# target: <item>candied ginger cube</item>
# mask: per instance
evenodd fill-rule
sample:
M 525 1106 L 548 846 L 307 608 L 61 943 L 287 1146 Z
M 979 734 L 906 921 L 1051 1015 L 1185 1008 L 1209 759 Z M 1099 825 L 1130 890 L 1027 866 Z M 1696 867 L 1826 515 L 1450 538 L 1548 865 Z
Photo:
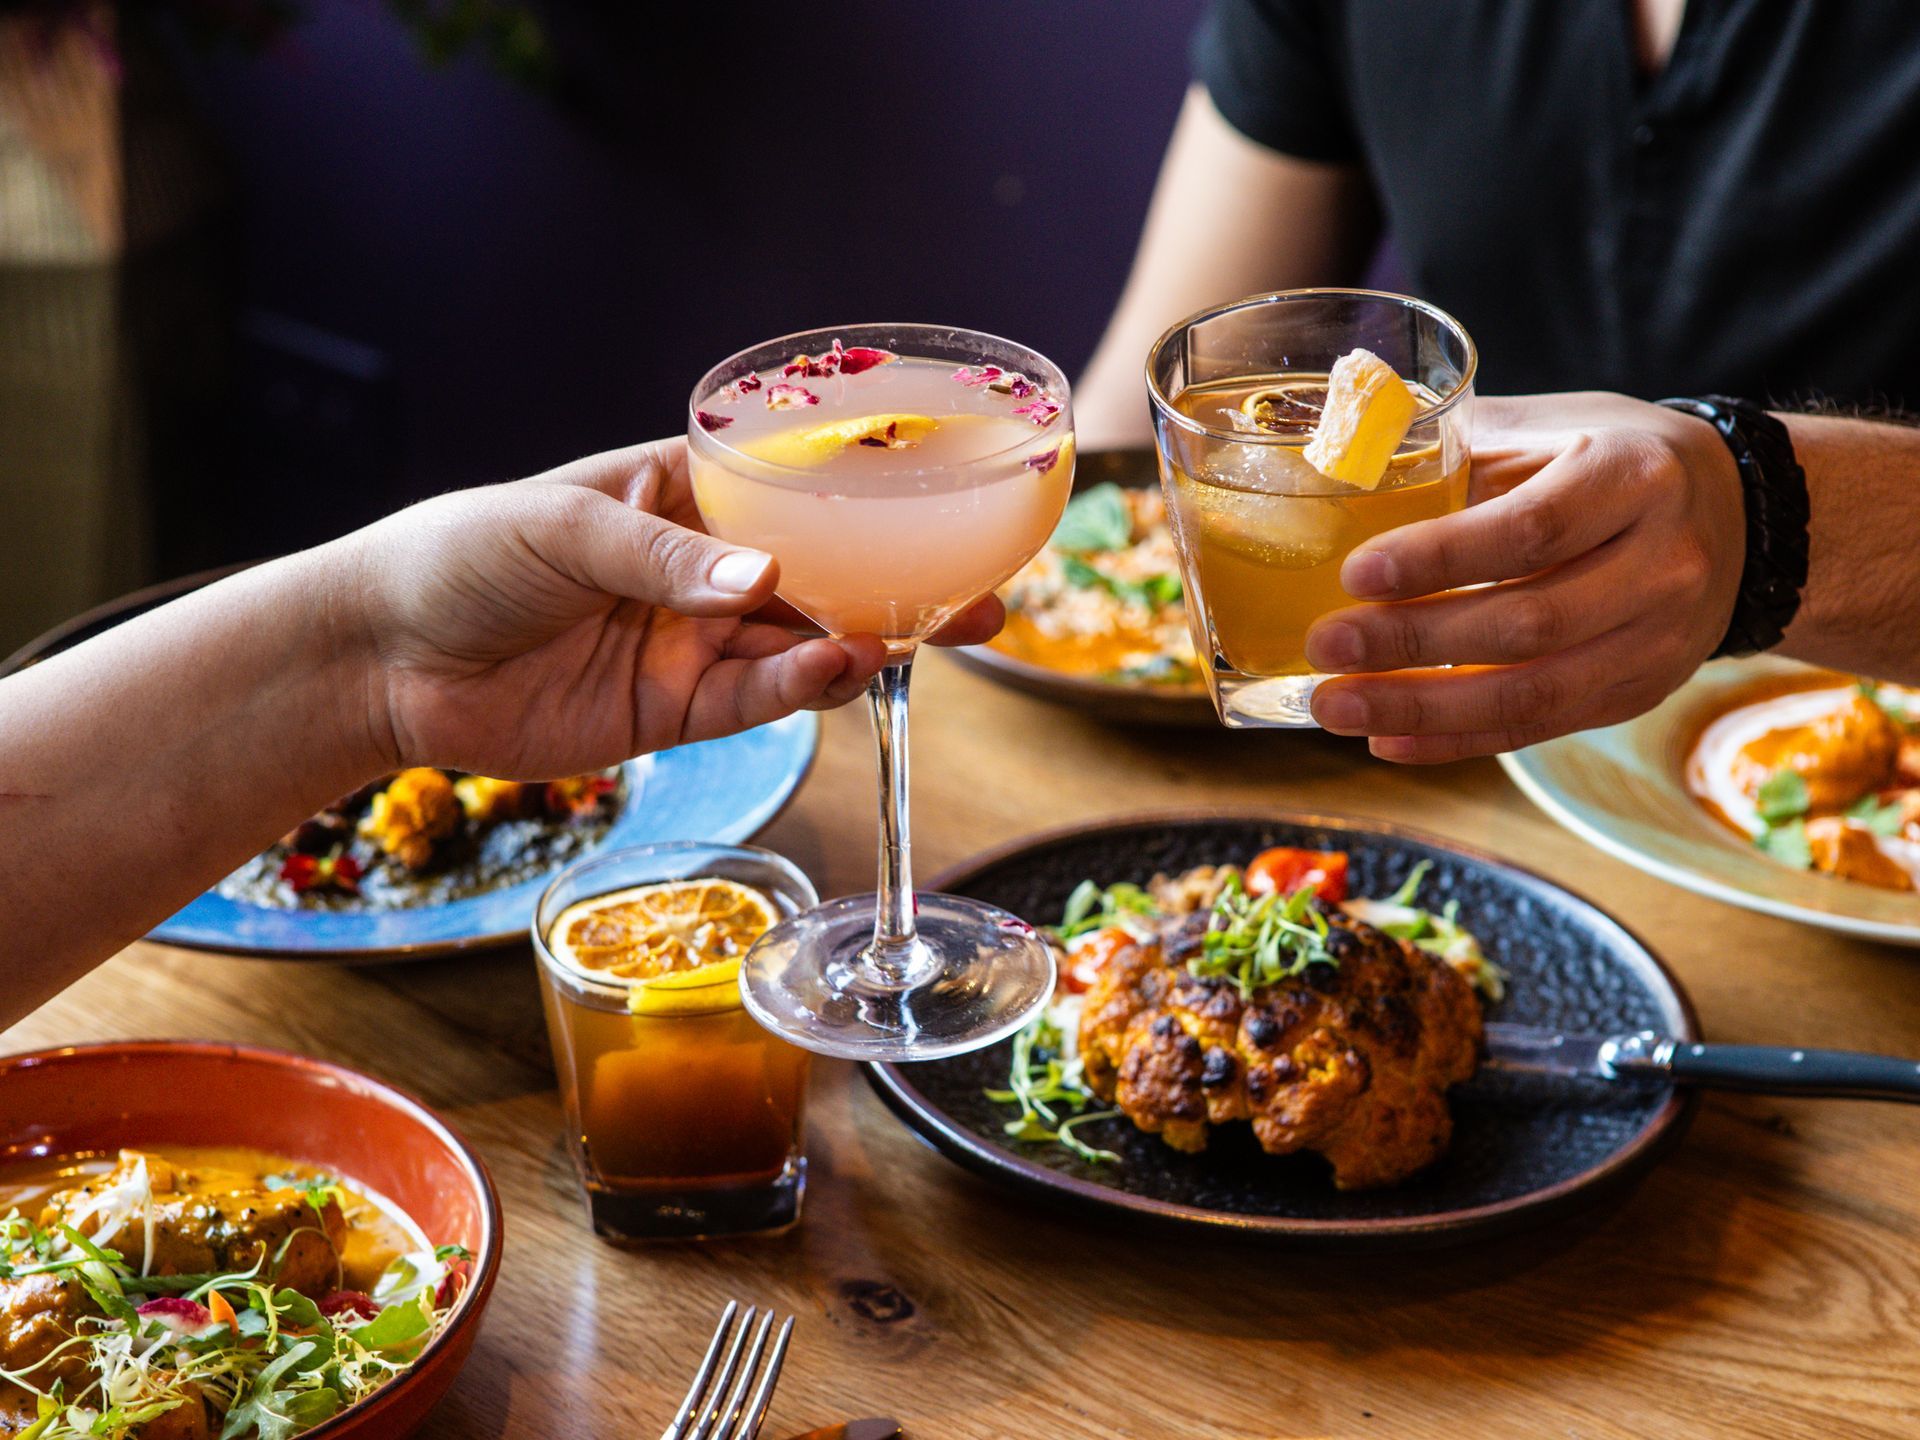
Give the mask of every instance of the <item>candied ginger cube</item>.
M 1301 455 L 1325 476 L 1370 491 L 1379 486 L 1414 417 L 1417 402 L 1408 387 L 1384 361 L 1365 349 L 1355 349 L 1336 361 L 1330 373 L 1327 397 L 1319 425 Z

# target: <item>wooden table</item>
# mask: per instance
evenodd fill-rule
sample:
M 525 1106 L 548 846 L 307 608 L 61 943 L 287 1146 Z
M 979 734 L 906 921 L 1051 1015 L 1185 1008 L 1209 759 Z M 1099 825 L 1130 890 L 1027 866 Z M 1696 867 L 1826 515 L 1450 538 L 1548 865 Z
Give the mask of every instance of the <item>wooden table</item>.
M 653 1437 L 670 1414 L 724 1298 L 776 1303 L 801 1317 L 767 1440 L 842 1417 L 891 1412 L 917 1437 L 1448 1437 L 1912 1437 L 1920 1432 L 1920 1109 L 1711 1097 L 1683 1145 L 1623 1206 L 1572 1228 L 1430 1258 L 1318 1258 L 1076 1224 L 972 1178 L 915 1142 L 847 1066 L 822 1064 L 810 1124 L 811 1181 L 804 1224 L 783 1239 L 618 1251 L 591 1238 L 566 1157 L 530 954 L 524 948 L 486 957 L 355 969 L 228 959 L 139 944 L 6 1035 L 5 1049 L 134 1036 L 209 1037 L 287 1047 L 363 1068 L 422 1095 L 481 1149 L 504 1193 L 509 1239 L 500 1283 L 473 1359 L 426 1435 Z M 1920 955 L 1848 941 L 1690 896 L 1596 853 L 1533 810 L 1490 761 L 1414 771 L 1374 763 L 1360 746 L 1323 736 L 1117 731 L 993 686 L 941 658 L 922 662 L 915 705 L 917 858 L 922 875 L 1028 830 L 1143 808 L 1230 802 L 1318 808 L 1400 820 L 1521 859 L 1585 893 L 1638 929 L 1686 981 L 1712 1038 L 1920 1051 Z M 874 765 L 863 712 L 830 715 L 816 773 L 763 842 L 795 858 L 829 896 L 872 886 Z

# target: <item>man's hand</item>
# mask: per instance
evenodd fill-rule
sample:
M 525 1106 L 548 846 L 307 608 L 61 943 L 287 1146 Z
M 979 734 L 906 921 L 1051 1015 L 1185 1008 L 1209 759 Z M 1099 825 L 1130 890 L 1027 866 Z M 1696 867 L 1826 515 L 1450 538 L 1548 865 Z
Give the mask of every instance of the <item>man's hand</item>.
M 886 657 L 878 638 L 800 639 L 778 625 L 747 618 L 772 599 L 778 568 L 771 556 L 719 542 L 700 531 L 686 470 L 684 442 L 675 439 L 594 456 L 522 481 L 444 496 L 403 512 L 343 542 L 356 552 L 345 593 L 335 602 L 376 658 L 364 703 L 372 742 L 390 764 L 439 764 L 507 778 L 543 778 L 611 765 L 636 754 L 750 728 L 803 708 L 828 708 L 856 698 Z M 989 596 L 936 637 L 943 643 L 976 643 L 997 631 L 1004 612 Z
M 1736 467 L 1718 432 L 1696 417 L 1622 396 L 1595 393 L 1480 400 L 1469 509 L 1390 532 L 1354 551 L 1343 565 L 1342 584 L 1366 602 L 1322 619 L 1307 636 L 1308 659 L 1321 670 L 1352 677 L 1325 682 L 1313 698 L 1314 717 L 1331 732 L 1369 735 L 1376 756 L 1404 762 L 1437 762 L 1519 748 L 1579 729 L 1614 723 L 1650 709 L 1686 679 L 1722 639 L 1731 616 L 1744 558 L 1744 507 Z

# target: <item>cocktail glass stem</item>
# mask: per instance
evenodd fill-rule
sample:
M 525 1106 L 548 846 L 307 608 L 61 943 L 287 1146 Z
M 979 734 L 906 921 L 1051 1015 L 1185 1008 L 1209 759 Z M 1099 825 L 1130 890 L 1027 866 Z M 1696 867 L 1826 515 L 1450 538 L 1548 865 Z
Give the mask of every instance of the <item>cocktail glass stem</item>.
M 923 978 L 916 973 L 930 959 L 917 944 L 916 912 L 911 863 L 908 730 L 908 700 L 913 655 L 909 651 L 905 656 L 884 666 L 868 685 L 878 760 L 879 782 L 879 863 L 874 937 L 861 958 L 892 986 L 908 986 Z

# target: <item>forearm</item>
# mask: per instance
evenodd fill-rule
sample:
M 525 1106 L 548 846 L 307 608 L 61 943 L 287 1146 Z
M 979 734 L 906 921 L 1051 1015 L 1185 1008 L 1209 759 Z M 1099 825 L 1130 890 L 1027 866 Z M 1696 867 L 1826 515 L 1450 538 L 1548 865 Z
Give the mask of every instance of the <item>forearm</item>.
M 1127 284 L 1097 351 L 1075 390 L 1075 430 L 1089 448 L 1151 442 L 1142 367 L 1152 343 L 1174 322 L 1210 304 L 1268 290 L 1350 282 L 1359 275 L 1377 228 L 1365 177 L 1355 170 L 1278 155 L 1239 134 L 1221 117 L 1202 86 L 1190 89 L 1170 142 Z
M 1799 462 L 1806 471 L 1811 509 L 1809 576 L 1801 607 L 1779 651 L 1805 661 L 1903 683 L 1920 683 L 1920 587 L 1913 582 L 1914 560 L 1920 547 L 1920 427 L 1819 415 L 1784 414 Z
M 10 957 L 0 996 L 0 1020 L 16 1019 L 151 927 L 333 797 L 368 779 L 382 764 L 368 727 L 366 652 L 353 625 L 350 557 L 332 546 L 257 568 L 153 612 L 0 683 L 0 925 Z

